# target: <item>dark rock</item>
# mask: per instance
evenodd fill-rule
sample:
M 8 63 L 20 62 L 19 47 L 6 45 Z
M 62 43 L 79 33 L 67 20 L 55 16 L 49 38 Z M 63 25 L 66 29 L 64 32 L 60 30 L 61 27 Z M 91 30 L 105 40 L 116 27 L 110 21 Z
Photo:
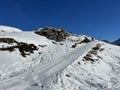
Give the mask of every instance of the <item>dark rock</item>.
M 79 43 L 87 43 L 93 41 L 91 40 L 86 37 L 84 37 L 86 38 Z
M 22 42 L 18 42 L 12 38 L 0 38 L 0 42 L 8 43 L 9 44 L 15 43 L 18 44 L 14 46 L 4 47 L 0 48 L 1 51 L 10 51 L 11 52 L 16 50 L 14 49 L 18 49 L 23 57 L 26 57 L 26 55 L 30 55 L 28 54 L 33 53 L 34 50 L 38 50 L 37 46 L 36 46 L 33 44 L 29 44 Z
M 47 46 L 48 45 L 38 45 L 43 48 Z
M 39 83 L 34 83 L 36 84 L 32 84 L 32 86 L 39 86 Z
M 70 75 L 66 74 L 67 77 L 72 77 Z
M 40 30 L 35 31 L 36 34 L 44 36 L 49 39 L 54 40 L 58 42 L 63 41 L 65 38 L 66 40 L 66 36 L 67 37 L 71 34 L 62 29 L 58 29 L 49 27 L 45 27 L 47 28 L 44 28 Z
M 91 49 L 95 50 L 100 50 L 101 45 L 99 44 L 96 45 L 96 46 Z
M 77 44 L 76 42 L 75 44 L 70 47 L 72 48 L 76 48 Z
M 19 43 L 17 41 L 12 38 L 0 38 L 0 42 L 5 43 L 11 44 L 12 43 Z
M 80 62 L 77 63 L 80 65 Z

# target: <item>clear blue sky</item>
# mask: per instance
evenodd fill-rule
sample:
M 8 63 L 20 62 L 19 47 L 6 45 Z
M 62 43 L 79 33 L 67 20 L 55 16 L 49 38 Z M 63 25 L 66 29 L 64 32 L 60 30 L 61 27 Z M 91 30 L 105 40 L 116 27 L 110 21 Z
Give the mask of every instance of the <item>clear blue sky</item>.
M 120 0 L 0 0 L 0 24 L 3 25 L 7 25 L 12 26 L 25 30 L 31 30 L 36 29 L 40 27 L 49 26 L 57 27 L 64 26 L 68 31 L 79 34 L 86 34 L 97 38 L 106 39 L 112 41 L 118 38 L 120 38 Z

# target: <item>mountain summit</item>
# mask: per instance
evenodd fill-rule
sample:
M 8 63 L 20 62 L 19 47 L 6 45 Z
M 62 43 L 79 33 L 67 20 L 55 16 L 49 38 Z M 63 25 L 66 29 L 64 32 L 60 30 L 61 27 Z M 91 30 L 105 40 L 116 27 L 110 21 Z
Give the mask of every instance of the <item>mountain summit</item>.
M 110 44 L 102 41 L 97 40 L 91 37 L 84 35 L 78 35 L 72 34 L 66 31 L 67 30 L 52 28 L 50 27 L 39 29 L 36 31 L 22 31 L 18 29 L 10 27 L 7 27 L 3 26 L 5 27 L 0 27 L 0 90 L 120 90 L 120 47 L 115 45 Z

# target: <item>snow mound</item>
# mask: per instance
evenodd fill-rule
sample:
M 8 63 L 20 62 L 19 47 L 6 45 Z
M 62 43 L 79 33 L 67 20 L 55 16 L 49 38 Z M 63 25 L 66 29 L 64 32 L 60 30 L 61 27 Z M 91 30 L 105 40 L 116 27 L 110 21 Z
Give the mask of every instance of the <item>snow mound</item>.
M 0 25 L 0 32 L 22 32 L 22 30 L 20 30 L 20 29 L 8 26 L 4 26 Z

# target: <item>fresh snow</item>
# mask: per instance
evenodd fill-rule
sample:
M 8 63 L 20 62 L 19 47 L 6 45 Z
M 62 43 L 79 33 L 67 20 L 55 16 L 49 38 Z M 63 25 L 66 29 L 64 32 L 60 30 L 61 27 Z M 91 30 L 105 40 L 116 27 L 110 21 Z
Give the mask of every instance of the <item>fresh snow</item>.
M 82 61 L 82 57 L 80 57 L 77 59 L 75 61 L 62 71 L 57 74 L 53 76 L 54 77 L 50 79 L 46 81 L 45 81 L 47 89 L 43 89 L 46 90 L 79 90 L 120 90 L 120 77 L 119 79 L 120 73 L 120 47 L 115 46 L 113 45 L 107 44 L 102 42 L 101 44 L 103 44 L 102 47 L 106 49 L 101 53 L 99 51 L 99 56 L 103 57 L 97 62 L 93 64 L 90 64 L 92 63 Z M 78 62 L 82 63 L 79 66 Z M 70 75 L 70 77 L 65 76 L 67 75 Z
M 22 32 L 22 30 L 18 29 L 13 27 L 0 25 L 0 32 Z
M 84 45 L 78 48 L 75 49 L 77 50 L 72 50 L 72 51 L 64 55 L 57 58 L 56 56 L 55 60 L 50 61 L 50 62 L 45 64 L 41 66 L 38 66 L 33 69 L 31 69 L 33 70 L 22 75 L 9 80 L 4 81 L 0 83 L 0 87 L 3 88 L 10 90 L 11 87 L 13 90 L 13 86 L 14 86 L 16 82 L 18 84 L 15 86 L 19 87 L 19 84 L 21 87 L 22 82 L 26 83 L 27 85 L 27 82 L 29 86 L 29 84 L 31 85 L 38 82 L 42 82 L 46 79 L 51 77 L 53 75 L 57 73 L 62 70 L 76 59 L 87 51 L 97 43 L 94 42 L 90 42 L 92 43 L 88 43 L 87 45 Z M 29 81 L 25 79 L 30 78 L 32 79 L 28 82 Z M 26 89 L 25 86 L 22 90 Z M 7 88 L 4 86 L 7 85 Z M 4 83 L 6 84 L 3 84 Z
M 38 35 L 31 31 L 29 32 L 6 26 L 0 26 L 0 38 L 12 38 L 19 42 L 23 42 L 36 45 L 39 49 L 33 53 L 24 57 L 22 57 L 18 49 L 14 49 L 16 50 L 12 52 L 6 51 L 0 51 L 0 90 L 120 90 L 120 77 L 119 79 L 120 73 L 120 47 L 113 45 L 100 41 L 95 40 L 88 43 L 82 43 L 77 45 L 75 49 L 70 47 L 76 43 L 80 43 L 86 37 L 90 39 L 91 40 L 92 38 L 88 36 L 82 35 L 72 35 L 68 37 L 63 41 L 59 42 L 56 42 L 52 40 L 50 40 L 43 36 Z M 93 47 L 94 47 L 98 44 L 100 44 L 103 49 L 103 51 L 99 51 L 98 50 L 97 55 L 92 55 L 93 60 L 94 59 L 98 59 L 98 60 L 92 63 L 89 61 L 83 61 L 83 57 L 91 51 Z M 9 44 L 0 42 L 0 48 L 9 46 L 13 46 L 17 44 L 15 43 Z M 43 46 L 45 47 L 40 47 Z

